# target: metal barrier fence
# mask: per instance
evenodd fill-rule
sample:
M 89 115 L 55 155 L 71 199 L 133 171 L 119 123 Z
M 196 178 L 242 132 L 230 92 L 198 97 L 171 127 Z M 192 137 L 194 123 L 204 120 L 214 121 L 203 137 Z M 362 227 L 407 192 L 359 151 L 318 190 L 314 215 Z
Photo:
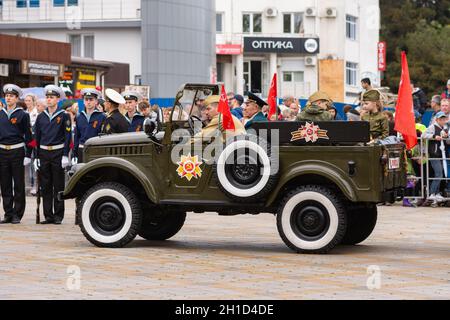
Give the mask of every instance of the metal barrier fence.
M 424 199 L 429 199 L 431 195 L 430 192 L 430 185 L 435 181 L 446 182 L 446 194 L 444 197 L 444 201 L 450 201 L 450 139 L 445 139 L 440 142 L 440 150 L 442 153 L 442 157 L 438 158 L 431 158 L 429 154 L 429 147 L 430 141 L 438 141 L 435 139 L 427 139 L 419 138 L 420 157 L 411 157 L 410 161 L 414 161 L 419 160 L 420 164 L 420 172 L 416 171 L 416 176 L 410 178 L 418 183 L 420 182 L 420 188 L 418 193 L 404 198 L 413 200 Z M 435 173 L 433 169 L 433 175 L 430 174 L 432 168 L 431 161 L 435 161 L 436 166 L 440 164 L 442 167 L 443 177 L 435 177 Z M 421 176 L 417 176 L 418 172 Z

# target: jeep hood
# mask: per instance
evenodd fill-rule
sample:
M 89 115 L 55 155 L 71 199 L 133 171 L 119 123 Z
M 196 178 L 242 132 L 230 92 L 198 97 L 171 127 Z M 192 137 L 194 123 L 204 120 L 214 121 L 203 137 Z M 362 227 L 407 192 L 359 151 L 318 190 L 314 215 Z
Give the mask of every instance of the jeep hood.
M 146 143 L 150 142 L 150 138 L 143 132 L 137 133 L 129 133 L 117 134 L 105 135 L 89 139 L 85 144 L 86 147 L 94 146 L 111 145 L 120 144 L 118 145 L 127 144 L 139 144 Z

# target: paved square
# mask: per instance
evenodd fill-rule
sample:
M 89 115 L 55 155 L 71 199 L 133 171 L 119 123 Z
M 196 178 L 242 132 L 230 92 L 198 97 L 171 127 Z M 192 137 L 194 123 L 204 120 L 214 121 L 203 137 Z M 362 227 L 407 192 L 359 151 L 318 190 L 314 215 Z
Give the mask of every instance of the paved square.
M 17 226 L 7 225 L 0 226 L 0 299 L 372 299 L 450 299 L 450 209 L 380 207 L 379 224 L 372 236 L 360 246 L 352 247 L 339 246 L 328 255 L 298 255 L 291 252 L 278 237 L 274 215 L 220 217 L 215 214 L 190 214 L 184 227 L 176 237 L 167 242 L 153 242 L 137 239 L 126 249 L 102 249 L 94 247 L 83 237 L 78 227 L 74 226 L 74 203 L 67 201 L 67 218 L 62 226 L 38 226 L 34 224 L 35 198 L 28 198 L 27 212 L 22 224 Z

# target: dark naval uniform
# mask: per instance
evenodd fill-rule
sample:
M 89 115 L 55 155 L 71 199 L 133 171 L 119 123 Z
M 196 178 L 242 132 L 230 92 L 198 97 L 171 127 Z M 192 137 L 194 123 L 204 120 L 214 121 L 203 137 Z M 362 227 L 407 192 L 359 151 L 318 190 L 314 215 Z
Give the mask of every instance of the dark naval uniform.
M 136 112 L 131 120 L 129 117 L 127 112 L 125 116 L 125 117 L 129 124 L 128 132 L 139 132 L 143 131 L 145 116 L 137 112 Z
M 76 119 L 76 124 L 74 142 L 74 153 L 77 158 L 79 163 L 83 163 L 83 153 L 84 143 L 91 138 L 96 137 L 100 134 L 106 119 L 106 115 L 98 110 L 94 110 L 94 112 L 89 116 L 84 110 Z
M 122 115 L 118 109 L 116 109 L 111 112 L 105 121 L 104 124 L 102 132 L 105 134 L 111 134 L 124 133 L 128 132 L 129 126 L 129 124 L 125 117 Z
M 25 211 L 26 193 L 25 195 L 24 159 L 31 157 L 31 150 L 29 147 L 32 137 L 29 114 L 20 108 L 8 111 L 6 107 L 0 111 L 0 179 L 1 193 L 3 200 L 3 205 L 5 216 L 3 223 L 20 223 Z M 7 85 L 4 93 L 13 93 L 8 91 Z
M 38 116 L 35 126 L 37 149 L 37 157 L 40 163 L 39 170 L 43 202 L 44 215 L 46 219 L 46 223 L 53 223 L 60 224 L 64 217 L 64 201 L 58 201 L 57 197 L 58 193 L 64 190 L 65 184 L 65 174 L 63 166 L 63 158 L 67 159 L 70 151 L 71 133 L 71 120 L 69 115 L 63 110 L 56 110 L 54 114 L 49 114 L 48 110 L 46 110 Z

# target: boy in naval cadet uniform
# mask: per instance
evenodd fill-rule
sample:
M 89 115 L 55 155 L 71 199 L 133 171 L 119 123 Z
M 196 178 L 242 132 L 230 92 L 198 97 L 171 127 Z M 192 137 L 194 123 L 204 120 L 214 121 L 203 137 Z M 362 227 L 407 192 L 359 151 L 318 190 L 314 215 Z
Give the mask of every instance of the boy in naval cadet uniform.
M 30 116 L 21 108 L 17 108 L 17 103 L 22 93 L 21 87 L 11 84 L 6 84 L 3 89 L 5 95 L 6 105 L 0 112 L 0 180 L 1 192 L 3 200 L 3 206 L 5 214 L 4 220 L 0 222 L 2 224 L 11 223 L 16 224 L 20 223 L 25 211 L 25 203 L 26 199 L 25 188 L 25 173 L 24 166 L 31 163 L 31 148 L 28 147 L 32 139 L 32 134 L 30 124 Z
M 129 127 L 128 132 L 138 132 L 143 131 L 145 116 L 136 110 L 138 106 L 138 101 L 143 99 L 139 93 L 128 91 L 121 93 L 126 102 L 127 112 L 125 115 L 125 117 L 129 123 Z
M 47 104 L 48 108 L 38 116 L 35 126 L 35 131 L 37 147 L 37 153 L 36 166 L 39 171 L 43 201 L 43 205 L 45 220 L 42 224 L 61 224 L 64 217 L 64 201 L 59 201 L 57 198 L 58 193 L 64 190 L 65 180 L 65 173 L 64 169 L 69 166 L 69 156 L 71 137 L 71 120 L 69 115 L 63 110 L 58 108 L 58 103 L 61 98 L 64 98 L 64 93 L 61 88 L 53 85 L 45 86 L 45 91 Z
M 84 143 L 91 138 L 96 137 L 100 134 L 104 123 L 106 119 L 106 115 L 97 109 L 98 100 L 101 96 L 100 92 L 94 89 L 83 89 L 81 93 L 84 99 L 85 108 L 76 119 L 76 124 L 74 142 L 74 159 L 72 160 L 72 164 L 81 163 L 84 161 L 83 156 Z
M 125 104 L 125 99 L 116 91 L 108 88 L 105 92 L 105 108 L 108 113 L 108 117 L 105 121 L 102 131 L 102 133 L 107 134 L 113 134 L 124 133 L 128 132 L 129 124 L 125 117 L 120 113 L 119 108 L 119 104 Z

